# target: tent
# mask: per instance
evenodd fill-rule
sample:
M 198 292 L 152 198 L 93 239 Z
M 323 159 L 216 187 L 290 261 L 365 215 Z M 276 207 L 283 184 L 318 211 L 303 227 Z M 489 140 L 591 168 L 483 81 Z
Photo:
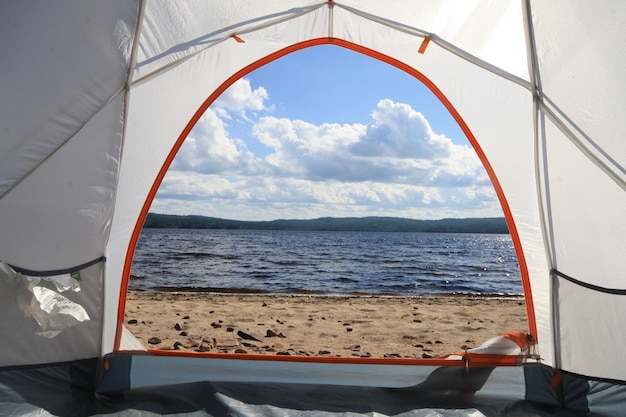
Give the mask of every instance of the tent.
M 621 322 L 626 315 L 626 145 L 626 47 L 626 9 L 620 1 L 462 0 L 396 1 L 344 0 L 250 1 L 66 0 L 53 2 L 3 1 L 0 17 L 0 335 L 0 406 L 14 415 L 42 410 L 53 415 L 85 415 L 135 409 L 162 413 L 257 414 L 373 413 L 417 415 L 421 401 L 439 406 L 472 406 L 489 415 L 505 397 L 512 415 L 537 404 L 564 411 L 613 415 L 626 402 L 626 362 L 622 357 L 626 328 Z M 139 351 L 123 325 L 124 301 L 135 244 L 153 197 L 178 148 L 205 109 L 231 84 L 254 69 L 299 49 L 331 44 L 373 57 L 407 72 L 430 88 L 460 125 L 487 169 L 502 205 L 521 266 L 533 355 L 429 362 L 284 360 L 274 358 L 185 356 Z M 482 369 L 488 376 L 472 401 L 440 394 L 454 391 Z M 445 384 L 427 401 L 418 388 L 442 373 Z

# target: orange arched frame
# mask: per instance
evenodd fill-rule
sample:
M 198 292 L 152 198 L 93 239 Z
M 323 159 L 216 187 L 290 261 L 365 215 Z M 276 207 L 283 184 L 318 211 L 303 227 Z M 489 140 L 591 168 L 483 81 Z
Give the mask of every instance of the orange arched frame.
M 511 211 L 500 184 L 491 165 L 475 137 L 461 116 L 448 99 L 430 79 L 414 68 L 400 61 L 374 50 L 343 40 L 329 37 L 312 39 L 289 46 L 260 59 L 236 72 L 210 94 L 187 123 L 167 157 L 152 186 L 141 210 L 127 249 L 120 289 L 114 350 L 119 350 L 124 319 L 126 297 L 134 253 L 141 231 L 149 210 L 163 179 L 180 148 L 187 137 L 200 118 L 214 101 L 235 82 L 249 73 L 286 55 L 307 48 L 322 45 L 333 45 L 345 48 L 391 65 L 412 76 L 424 84 L 443 104 L 460 127 L 475 150 L 485 169 L 492 183 L 502 208 L 518 260 L 526 304 L 529 331 L 536 341 L 537 335 L 536 321 L 527 265 L 519 236 Z M 319 358 L 321 362 L 325 358 Z

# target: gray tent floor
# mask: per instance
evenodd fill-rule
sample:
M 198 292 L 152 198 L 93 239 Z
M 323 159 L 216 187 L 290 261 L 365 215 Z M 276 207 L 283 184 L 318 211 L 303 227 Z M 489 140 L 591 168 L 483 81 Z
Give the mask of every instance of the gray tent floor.
M 587 415 L 564 410 L 546 410 L 535 406 L 526 401 L 476 395 L 469 395 L 456 392 L 420 392 L 410 389 L 389 389 L 322 385 L 223 383 L 202 382 L 127 392 L 118 396 L 97 398 L 79 395 L 72 398 L 47 397 L 49 404 L 43 407 L 32 403 L 0 401 L 0 416 L 86 416 L 90 415 L 107 416 L 140 416 L 144 417 L 161 416 L 239 416 L 243 417 L 270 416 L 336 416 L 349 417 L 353 416 L 442 417 L 458 417 L 462 416 L 481 417 L 576 417 Z
M 41 366 L 6 368 L 0 371 L 0 416 L 60 417 L 115 416 L 139 416 L 143 417 L 164 416 L 216 417 L 227 416 L 247 417 L 266 416 L 302 416 L 307 417 L 338 416 L 457 417 L 461 416 L 482 417 L 577 417 L 590 415 L 563 410 L 549 410 L 524 401 L 524 385 L 517 383 L 507 384 L 506 378 L 502 378 L 488 388 L 474 391 L 478 386 L 464 384 L 453 389 L 425 383 L 406 388 L 380 388 L 376 387 L 297 383 L 199 382 L 126 390 L 110 390 L 107 394 L 94 392 L 98 358 L 79 361 Z M 472 372 L 480 380 L 481 372 Z

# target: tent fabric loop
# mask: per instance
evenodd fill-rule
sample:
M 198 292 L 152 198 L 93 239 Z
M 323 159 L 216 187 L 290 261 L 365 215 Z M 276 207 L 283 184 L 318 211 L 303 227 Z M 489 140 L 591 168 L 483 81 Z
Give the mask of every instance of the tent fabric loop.
M 68 268 L 61 269 L 55 270 L 37 271 L 19 267 L 12 265 L 8 264 L 14 271 L 28 276 L 41 277 L 53 276 L 67 274 L 85 269 L 89 267 L 102 262 L 106 262 L 106 256 L 101 256 L 85 263 Z
M 557 370 L 554 374 L 554 375 L 550 383 L 550 387 L 555 391 L 560 384 L 562 380 L 563 376 L 561 370 Z
M 235 34 L 232 34 L 231 37 L 238 43 L 245 43 L 245 40 L 244 40 Z
M 430 36 L 426 36 L 423 40 L 418 50 L 418 53 L 423 54 L 425 53 L 428 46 L 430 42 Z

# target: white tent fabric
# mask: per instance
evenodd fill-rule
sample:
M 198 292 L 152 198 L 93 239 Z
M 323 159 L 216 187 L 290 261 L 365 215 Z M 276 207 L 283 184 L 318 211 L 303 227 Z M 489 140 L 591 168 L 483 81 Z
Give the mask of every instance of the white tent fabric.
M 218 93 L 247 72 L 294 49 L 328 43 L 381 57 L 426 81 L 449 106 L 479 152 L 498 190 L 520 259 L 533 333 L 544 365 L 587 376 L 624 381 L 626 363 L 621 357 L 626 331 L 620 320 L 626 312 L 626 258 L 624 254 L 626 230 L 626 78 L 626 9 L 620 1 L 446 0 L 389 2 L 354 0 L 248 1 L 68 0 L 57 2 L 4 2 L 0 16 L 0 232 L 0 260 L 20 272 L 17 280 L 0 279 L 1 333 L 15 336 L 0 340 L 0 366 L 50 363 L 97 357 L 113 352 L 122 335 L 118 317 L 137 234 L 163 172 L 189 129 Z M 48 340 L 39 339 L 32 331 L 32 319 L 21 314 L 15 294 L 28 276 L 81 272 L 81 291 L 72 296 L 92 318 Z M 431 41 L 422 53 L 417 53 L 426 38 Z

